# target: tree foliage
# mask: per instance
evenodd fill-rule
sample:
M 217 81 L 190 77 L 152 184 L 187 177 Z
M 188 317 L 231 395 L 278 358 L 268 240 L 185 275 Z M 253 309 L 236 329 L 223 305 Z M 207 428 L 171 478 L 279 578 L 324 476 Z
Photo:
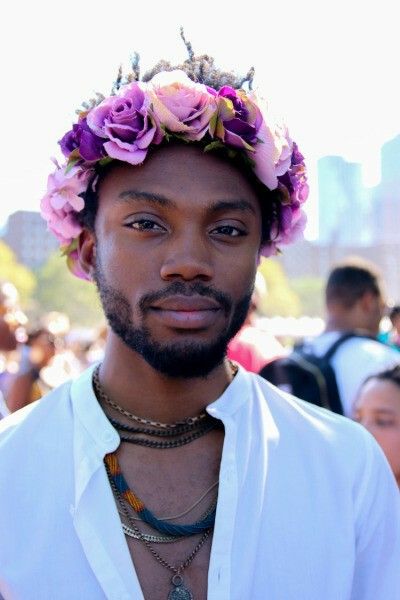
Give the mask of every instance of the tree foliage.
M 263 259 L 259 267 L 259 269 L 265 280 L 267 287 L 267 293 L 261 302 L 260 311 L 268 317 L 279 316 L 287 317 L 288 316 L 297 317 L 301 315 L 302 309 L 298 295 L 291 287 L 290 283 L 280 263 L 272 258 L 267 259 Z
M 36 286 L 36 280 L 34 274 L 26 267 L 18 262 L 14 253 L 7 244 L 0 240 L 0 280 L 8 281 L 14 284 L 19 293 L 22 306 L 26 306 Z
M 300 300 L 303 314 L 312 317 L 323 317 L 325 309 L 324 302 L 324 292 L 325 282 L 323 278 L 306 276 L 304 277 L 298 278 L 291 280 L 291 285 Z
M 53 311 L 57 311 L 67 314 L 72 325 L 89 326 L 99 325 L 105 321 L 103 315 L 94 285 L 89 282 L 81 280 L 71 274 L 66 265 L 66 260 L 56 252 L 50 256 L 48 260 L 37 272 L 37 286 L 35 294 L 37 309 L 43 313 Z

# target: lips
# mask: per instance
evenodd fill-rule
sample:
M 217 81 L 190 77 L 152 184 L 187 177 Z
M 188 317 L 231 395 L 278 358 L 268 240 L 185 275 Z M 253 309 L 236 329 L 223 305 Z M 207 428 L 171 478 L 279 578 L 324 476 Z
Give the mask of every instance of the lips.
M 170 297 L 160 300 L 152 304 L 150 309 L 157 320 L 161 321 L 164 326 L 176 329 L 203 329 L 209 327 L 214 324 L 221 311 L 221 305 L 212 298 L 197 296 L 170 296 Z
M 214 310 L 218 310 L 221 308 L 219 303 L 210 298 L 201 296 L 184 296 L 179 295 L 175 296 L 172 296 L 156 302 L 150 307 L 154 309 L 190 312 L 195 311 Z

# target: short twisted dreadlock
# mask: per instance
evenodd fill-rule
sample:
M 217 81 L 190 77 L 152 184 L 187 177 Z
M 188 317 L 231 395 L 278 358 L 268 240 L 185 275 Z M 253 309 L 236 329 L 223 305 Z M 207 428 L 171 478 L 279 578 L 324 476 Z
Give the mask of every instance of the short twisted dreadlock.
M 176 70 L 184 71 L 189 78 L 195 82 L 209 86 L 218 91 L 221 88 L 226 85 L 230 86 L 235 89 L 241 89 L 246 83 L 248 90 L 252 89 L 253 80 L 255 72 L 254 67 L 251 67 L 245 76 L 239 76 L 233 72 L 223 71 L 217 68 L 214 63 L 214 58 L 206 54 L 200 56 L 196 56 L 193 50 L 192 45 L 185 37 L 183 28 L 180 28 L 180 35 L 186 47 L 188 54 L 188 58 L 181 64 L 177 65 L 173 65 L 168 61 L 162 59 L 154 66 L 150 69 L 140 78 L 140 58 L 138 53 L 134 53 L 131 65 L 131 71 L 128 75 L 124 76 L 120 65 L 117 77 L 112 89 L 113 94 L 117 92 L 121 86 L 134 81 L 138 81 L 149 82 L 157 73 Z

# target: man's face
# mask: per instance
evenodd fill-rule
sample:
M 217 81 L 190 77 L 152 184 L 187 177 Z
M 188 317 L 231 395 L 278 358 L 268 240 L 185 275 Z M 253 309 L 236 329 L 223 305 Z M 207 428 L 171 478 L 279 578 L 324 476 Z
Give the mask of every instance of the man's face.
M 112 329 L 130 349 L 138 353 L 155 369 L 172 377 L 188 377 L 205 376 L 223 359 L 228 341 L 240 328 L 246 316 L 253 288 L 261 237 L 261 215 L 257 196 L 244 176 L 230 164 L 195 147 L 175 146 L 159 149 L 140 167 L 123 164 L 116 166 L 106 177 L 100 186 L 93 265 L 93 271 L 105 312 Z

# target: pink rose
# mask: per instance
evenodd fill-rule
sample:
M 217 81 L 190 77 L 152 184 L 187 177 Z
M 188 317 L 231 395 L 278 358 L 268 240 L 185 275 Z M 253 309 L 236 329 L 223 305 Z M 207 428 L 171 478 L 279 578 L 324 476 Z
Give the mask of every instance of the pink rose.
M 197 141 L 203 138 L 209 128 L 210 119 L 216 111 L 216 101 L 214 95 L 210 94 L 204 85 L 193 82 L 183 71 L 175 70 L 156 74 L 149 83 L 149 88 L 152 100 L 153 109 L 157 119 L 161 122 L 165 129 L 173 133 L 182 134 L 185 139 L 192 141 Z
M 106 99 L 88 113 L 87 118 L 87 123 L 90 129 L 98 136 L 109 140 L 104 143 L 104 148 L 108 156 L 134 165 L 141 164 L 146 157 L 150 144 L 160 144 L 163 135 L 150 109 L 150 101 L 149 97 L 138 83 L 134 82 L 123 89 L 119 95 L 110 97 Z
M 276 165 L 279 160 L 280 153 L 276 143 L 276 139 L 267 123 L 263 120 L 260 128 L 258 134 L 259 141 L 256 145 L 253 153 L 249 154 L 250 158 L 254 161 L 255 165 L 254 171 L 259 180 L 271 190 L 273 190 L 278 186 L 278 182 L 276 170 Z
M 277 125 L 275 129 L 274 135 L 278 149 L 279 153 L 279 157 L 277 162 L 275 166 L 275 172 L 278 177 L 285 174 L 291 166 L 292 153 L 293 149 L 293 142 L 289 134 L 288 130 L 286 126 Z
M 80 196 L 87 188 L 88 182 L 93 170 L 83 170 L 79 167 L 73 167 L 68 170 L 64 167 L 58 167 L 54 173 L 49 175 L 48 180 L 47 192 L 41 201 L 41 213 L 43 217 L 47 222 L 49 228 L 56 236 L 63 245 L 67 245 L 74 239 L 78 237 L 82 229 L 76 218 L 76 213 L 80 212 L 84 207 L 84 199 Z

